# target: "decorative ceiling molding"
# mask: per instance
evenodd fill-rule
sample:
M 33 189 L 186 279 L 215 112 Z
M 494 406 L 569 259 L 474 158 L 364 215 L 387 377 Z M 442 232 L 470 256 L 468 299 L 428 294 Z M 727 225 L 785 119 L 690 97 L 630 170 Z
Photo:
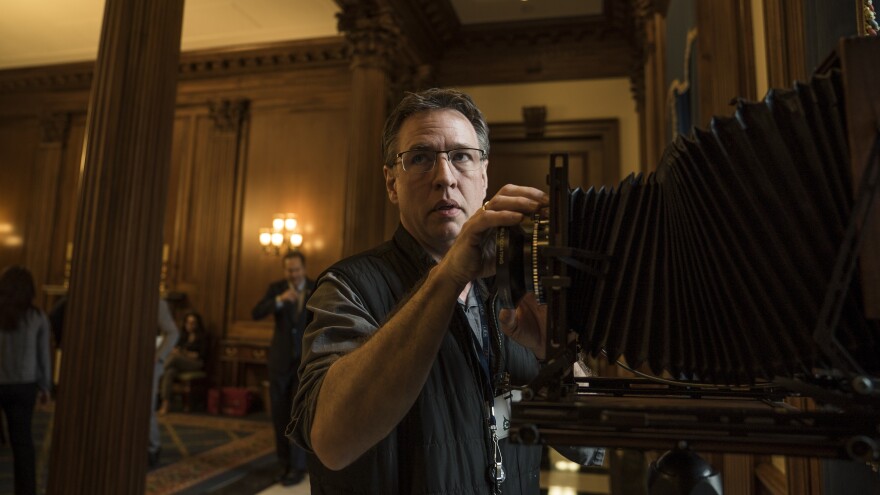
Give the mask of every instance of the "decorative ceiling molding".
M 669 0 L 606 0 L 603 15 L 524 22 L 461 26 L 450 0 L 334 0 L 341 7 L 337 25 L 344 36 L 183 53 L 181 58 L 179 76 L 181 81 L 269 71 L 294 70 L 354 63 L 383 63 L 394 85 L 408 91 L 427 84 L 496 84 L 535 81 L 630 77 L 634 96 L 638 102 L 644 91 L 645 24 L 655 12 L 664 12 Z M 89 89 L 92 78 L 93 62 L 0 71 L 0 91 Z
M 418 60 L 423 63 L 431 63 L 442 55 L 444 47 L 450 43 L 461 29 L 461 25 L 450 0 L 386 0 L 388 4 L 392 8 L 405 37 L 409 40 Z
M 290 69 L 308 69 L 330 65 L 348 64 L 348 53 L 342 36 L 327 38 L 270 44 L 227 50 L 223 49 L 185 53 L 181 56 L 179 75 L 182 80 L 195 79 L 206 77 L 225 76 L 233 74 Z
M 327 38 L 224 49 L 216 49 L 188 52 L 181 55 L 178 74 L 181 81 L 223 76 L 271 71 L 308 69 L 345 64 L 350 60 L 343 37 Z M 67 90 L 86 90 L 90 88 L 93 76 L 94 62 L 77 63 L 0 71 L 0 91 Z
M 44 66 L 33 68 L 13 69 L 0 71 L 0 91 L 6 92 L 17 91 L 26 91 L 46 89 L 90 89 L 94 66 L 94 62 L 81 62 L 51 66 Z
M 344 35 L 351 58 L 352 66 L 367 66 L 381 68 L 388 74 L 392 69 L 393 62 L 397 57 L 401 44 L 401 34 L 399 26 L 395 21 L 389 6 L 368 0 L 366 1 L 344 1 L 338 2 L 342 10 L 337 16 L 338 20 L 338 30 Z

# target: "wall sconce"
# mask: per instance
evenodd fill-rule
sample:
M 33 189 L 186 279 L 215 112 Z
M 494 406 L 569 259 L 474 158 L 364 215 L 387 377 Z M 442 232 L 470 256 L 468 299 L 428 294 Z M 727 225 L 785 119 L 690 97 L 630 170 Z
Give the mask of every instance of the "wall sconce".
M 261 228 L 259 232 L 259 241 L 264 250 L 268 254 L 279 255 L 286 252 L 298 249 L 303 243 L 303 235 L 297 232 L 298 222 L 294 213 L 287 213 L 285 214 L 276 214 L 273 219 L 271 228 Z

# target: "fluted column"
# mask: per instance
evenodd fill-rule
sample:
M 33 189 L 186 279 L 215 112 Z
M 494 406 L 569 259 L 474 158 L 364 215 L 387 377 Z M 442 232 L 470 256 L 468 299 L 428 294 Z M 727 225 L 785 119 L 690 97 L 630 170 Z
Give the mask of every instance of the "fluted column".
M 388 99 L 391 83 L 389 73 L 394 54 L 399 42 L 399 32 L 393 21 L 389 7 L 369 1 L 344 0 L 339 2 L 344 10 L 339 16 L 339 29 L 345 34 L 351 55 L 352 84 L 350 114 L 348 133 L 349 139 L 345 229 L 343 253 L 347 255 L 372 247 L 384 240 L 385 209 L 390 206 L 385 191 L 380 148 L 382 128 L 388 111 Z
M 52 244 L 60 240 L 53 238 L 53 229 L 58 208 L 59 190 L 58 190 L 66 140 L 69 128 L 70 116 L 66 113 L 45 114 L 40 120 L 41 132 L 41 141 L 34 165 L 34 182 L 31 189 L 32 193 L 28 215 L 25 245 L 25 264 L 31 271 L 37 286 L 38 297 L 43 295 L 42 288 L 46 283 Z
M 654 171 L 667 144 L 666 127 L 667 112 L 666 101 L 665 61 L 666 53 L 666 29 L 665 18 L 668 2 L 653 0 L 634 0 L 632 4 L 633 12 L 633 58 L 630 74 L 631 88 L 639 117 L 640 137 L 640 170 L 644 172 Z
M 138 494 L 144 492 L 151 382 L 154 360 L 162 240 L 183 7 L 183 0 L 107 0 L 89 108 L 74 239 L 75 244 L 67 310 L 64 350 L 52 442 L 48 494 Z

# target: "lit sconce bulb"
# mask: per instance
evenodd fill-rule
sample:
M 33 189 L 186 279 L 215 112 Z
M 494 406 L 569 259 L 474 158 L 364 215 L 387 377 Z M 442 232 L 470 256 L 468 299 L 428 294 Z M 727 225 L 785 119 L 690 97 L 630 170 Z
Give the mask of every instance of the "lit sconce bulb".
M 285 221 L 284 217 L 280 215 L 276 215 L 276 216 L 273 220 L 272 226 L 274 230 L 279 231 L 284 229 L 285 225 Z
M 292 234 L 290 237 L 290 242 L 292 246 L 297 247 L 301 246 L 301 245 L 303 241 L 303 236 L 300 234 Z
M 272 245 L 276 247 L 280 247 L 283 243 L 284 241 L 284 237 L 282 233 L 277 232 L 271 234 L 271 241 Z
M 296 219 L 293 215 L 290 215 L 286 218 L 284 228 L 288 231 L 292 231 L 296 229 L 297 224 L 297 220 Z
M 4 244 L 9 247 L 17 247 L 23 245 L 23 240 L 21 236 L 15 235 L 11 235 L 5 238 Z
M 270 246 L 272 239 L 270 229 L 266 228 L 261 228 L 260 231 L 259 238 L 260 244 L 264 247 Z

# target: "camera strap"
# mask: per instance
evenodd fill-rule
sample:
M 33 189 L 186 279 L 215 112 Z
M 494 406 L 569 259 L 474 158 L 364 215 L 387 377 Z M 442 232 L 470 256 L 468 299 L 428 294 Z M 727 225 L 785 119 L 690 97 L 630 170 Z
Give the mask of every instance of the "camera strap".
M 480 365 L 482 378 L 484 400 L 487 411 L 487 421 L 492 443 L 492 461 L 489 467 L 488 475 L 490 480 L 494 485 L 496 493 L 500 493 L 500 485 L 507 478 L 503 467 L 501 451 L 498 442 L 496 417 L 495 412 L 495 400 L 491 369 L 492 350 L 491 350 L 488 320 L 478 284 L 474 282 L 471 287 L 478 304 L 480 324 L 480 329 L 482 344 L 481 348 L 476 349 Z M 478 342 L 474 342 L 475 347 L 479 347 Z

